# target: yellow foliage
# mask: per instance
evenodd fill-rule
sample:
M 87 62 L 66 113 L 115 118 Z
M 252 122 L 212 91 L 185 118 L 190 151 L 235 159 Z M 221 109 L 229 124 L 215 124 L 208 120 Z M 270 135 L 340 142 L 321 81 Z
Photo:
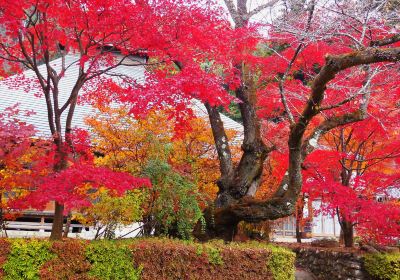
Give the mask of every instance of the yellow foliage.
M 80 212 L 73 215 L 72 219 L 77 220 L 81 223 L 89 226 L 93 225 L 97 228 L 108 227 L 115 227 L 118 225 L 127 225 L 140 220 L 143 210 L 141 206 L 144 198 L 144 195 L 138 191 L 131 191 L 122 197 L 115 197 L 111 195 L 106 191 L 102 191 L 97 197 L 97 201 L 93 206 L 82 209 Z
M 101 156 L 96 159 L 96 164 L 120 170 L 126 171 L 139 176 L 149 161 L 155 159 L 168 162 L 175 171 L 188 178 L 197 185 L 198 189 L 210 199 L 214 199 L 217 191 L 216 181 L 220 176 L 218 159 L 214 146 L 214 142 L 211 130 L 205 120 L 198 118 L 191 119 L 191 129 L 178 138 L 174 138 L 174 121 L 168 119 L 165 113 L 158 111 L 149 112 L 146 118 L 137 120 L 128 114 L 127 108 L 121 107 L 117 108 L 99 107 L 100 114 L 85 120 L 95 134 L 94 145 L 96 150 Z M 231 140 L 237 133 L 233 131 L 228 131 L 228 136 Z

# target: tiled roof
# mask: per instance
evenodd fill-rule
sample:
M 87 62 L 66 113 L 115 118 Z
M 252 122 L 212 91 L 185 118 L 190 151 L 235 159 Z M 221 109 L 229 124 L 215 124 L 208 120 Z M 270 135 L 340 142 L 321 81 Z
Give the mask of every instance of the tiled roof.
M 37 97 L 34 95 L 41 92 L 38 90 L 31 90 L 25 93 L 24 84 L 18 87 L 10 86 L 18 76 L 13 76 L 1 81 L 0 82 L 0 110 L 2 111 L 8 107 L 18 103 L 21 110 L 30 110 L 36 113 L 27 117 L 22 117 L 22 120 L 35 126 L 37 130 L 37 136 L 50 136 L 50 131 L 47 119 L 47 110 L 44 97 Z M 65 74 L 60 81 L 60 101 L 65 103 L 74 85 L 78 75 L 78 66 L 77 57 L 69 54 L 65 59 L 65 65 L 72 65 L 67 70 Z M 134 79 L 138 82 L 144 82 L 145 76 L 145 70 L 143 66 L 119 66 L 110 73 L 124 75 Z M 87 128 L 84 122 L 85 117 L 95 113 L 95 109 L 88 105 L 77 105 L 72 123 L 74 127 Z M 221 114 L 221 117 L 226 129 L 230 129 L 238 131 L 242 133 L 243 129 L 242 125 L 226 116 Z M 193 103 L 193 110 L 198 117 L 205 118 L 208 122 L 208 114 L 203 104 L 196 100 Z M 28 80 L 36 78 L 34 72 L 29 69 L 22 74 L 27 78 L 27 83 L 31 83 Z M 52 61 L 51 64 L 58 72 L 61 68 L 61 58 Z M 46 77 L 46 70 L 45 65 L 41 65 L 38 70 Z M 66 112 L 62 116 L 62 123 L 65 124 Z M 139 60 L 144 59 L 138 57 Z

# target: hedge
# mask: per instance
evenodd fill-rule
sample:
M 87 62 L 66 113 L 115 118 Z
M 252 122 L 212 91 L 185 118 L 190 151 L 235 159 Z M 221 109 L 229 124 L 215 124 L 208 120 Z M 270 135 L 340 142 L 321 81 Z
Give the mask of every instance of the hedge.
M 133 256 L 135 265 L 142 265 L 143 271 L 141 276 L 143 280 L 158 279 L 211 279 L 219 280 L 228 279 L 266 279 L 287 280 L 294 279 L 294 268 L 295 254 L 286 249 L 276 247 L 254 242 L 248 243 L 236 243 L 224 244 L 221 242 L 215 242 L 203 244 L 195 243 L 184 243 L 179 241 L 164 239 L 155 239 L 150 241 L 144 242 L 139 241 L 132 247 L 133 251 Z
M 135 280 L 158 279 L 200 279 L 205 280 L 210 279 L 266 279 L 287 280 L 294 279 L 294 266 L 295 254 L 286 249 L 254 242 L 248 243 L 235 243 L 225 244 L 221 242 L 199 243 L 189 242 L 167 239 L 134 239 L 119 241 L 97 241 L 93 242 L 68 239 L 69 240 L 51 242 L 46 240 L 30 239 L 0 239 L 0 279 L 38 279 L 55 280 L 59 279 L 68 280 L 125 279 Z
M 3 263 L 4 276 L 3 276 L 5 280 L 25 279 L 40 279 L 39 274 L 39 270 L 41 266 L 54 257 L 49 249 L 50 243 L 46 241 L 33 240 L 29 242 L 25 242 L 24 240 L 14 240 L 11 245 L 11 249 L 4 264 Z
M 369 254 L 364 257 L 364 266 L 368 273 L 376 279 L 385 280 L 400 280 L 400 253 L 380 253 L 378 254 Z

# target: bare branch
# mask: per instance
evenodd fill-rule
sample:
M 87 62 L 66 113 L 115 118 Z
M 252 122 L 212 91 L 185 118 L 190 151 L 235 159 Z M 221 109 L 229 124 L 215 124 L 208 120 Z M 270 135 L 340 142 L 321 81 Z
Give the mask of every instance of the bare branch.
M 326 86 L 331 80 L 333 80 L 337 73 L 343 70 L 360 65 L 366 65 L 379 62 L 395 62 L 400 60 L 400 48 L 377 49 L 373 48 L 369 48 L 361 51 L 349 53 L 343 55 L 331 56 L 326 56 L 326 65 L 321 70 L 312 83 L 312 92 L 306 107 L 303 112 L 300 120 L 297 125 L 301 127 L 301 131 L 311 118 L 318 113 L 320 105 L 323 99 Z
M 353 100 L 358 96 L 361 94 L 358 92 L 355 94 L 350 96 L 335 104 L 323 107 L 322 106 L 319 110 L 320 112 L 323 111 L 332 109 L 337 108 Z
M 281 97 L 281 100 L 289 119 L 290 123 L 290 124 L 294 124 L 295 122 L 293 115 L 287 103 L 286 96 L 285 97 L 284 83 L 293 64 L 301 50 L 303 46 L 303 43 L 301 43 L 297 48 L 285 71 L 284 75 L 282 77 L 279 82 L 279 89 Z
M 380 40 L 375 41 L 371 41 L 370 44 L 371 47 L 385 46 L 391 44 L 395 43 L 400 41 L 400 34 L 397 34 L 391 37 Z
M 329 106 L 323 107 L 320 108 L 319 111 L 322 111 L 331 109 L 339 107 L 355 99 L 357 96 L 362 95 L 363 99 L 360 105 L 360 109 L 362 112 L 366 112 L 367 110 L 368 105 L 370 97 L 370 90 L 369 90 L 371 83 L 373 77 L 377 74 L 378 70 L 378 68 L 371 73 L 369 74 L 361 89 L 357 91 L 357 93 L 348 97 L 340 102 L 337 103 Z
M 279 89 L 281 97 L 282 102 L 287 113 L 291 125 L 295 123 L 295 121 L 292 113 L 287 103 L 286 96 L 285 97 L 284 83 L 291 69 L 293 64 L 304 46 L 305 37 L 303 37 L 300 41 L 300 43 L 296 49 L 294 54 L 288 65 L 283 76 L 282 77 L 279 82 Z M 315 1 L 313 0 L 310 4 L 309 13 L 307 21 L 307 25 L 305 29 L 306 34 L 308 32 L 311 26 L 312 20 L 314 13 L 315 5 Z
M 265 9 L 274 6 L 277 2 L 278 4 L 279 0 L 271 0 L 265 4 L 259 6 L 251 11 L 247 13 L 246 18 L 246 19 L 250 19 L 253 16 L 259 13 Z M 230 0 L 225 0 L 228 1 Z

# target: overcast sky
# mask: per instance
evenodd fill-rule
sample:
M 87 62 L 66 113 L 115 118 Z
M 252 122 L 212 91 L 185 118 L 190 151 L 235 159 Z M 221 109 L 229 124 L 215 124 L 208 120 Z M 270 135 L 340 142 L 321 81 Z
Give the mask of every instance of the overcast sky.
M 281 8 L 279 4 L 280 3 L 276 4 L 274 9 L 272 9 L 268 8 L 258 14 L 252 18 L 252 21 L 269 23 L 271 22 L 271 18 Z M 268 3 L 271 0 L 248 0 L 248 10 L 252 10 L 256 8 L 261 5 Z M 227 10 L 224 0 L 217 0 L 218 3 Z M 237 0 L 234 0 L 235 5 L 236 4 Z

